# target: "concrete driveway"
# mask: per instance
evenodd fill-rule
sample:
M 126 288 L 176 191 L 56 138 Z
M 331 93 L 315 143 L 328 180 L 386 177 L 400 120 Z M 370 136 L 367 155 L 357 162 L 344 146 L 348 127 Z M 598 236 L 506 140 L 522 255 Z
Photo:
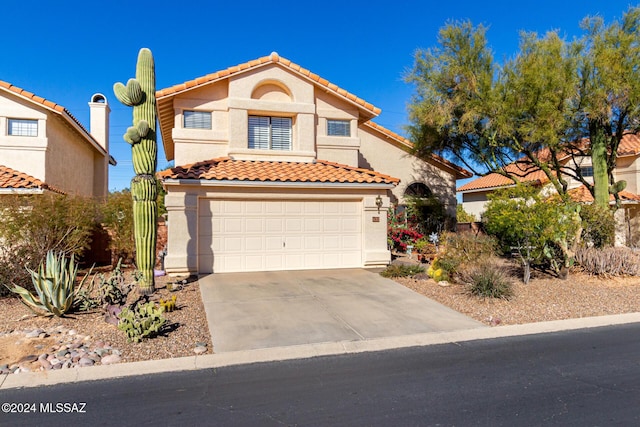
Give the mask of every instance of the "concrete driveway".
M 450 309 L 375 273 L 360 269 L 342 269 L 336 270 L 292 271 L 214 274 L 200 277 L 199 282 L 215 353 L 318 343 L 366 340 L 378 338 L 403 336 L 424 333 L 486 327 L 483 324 Z

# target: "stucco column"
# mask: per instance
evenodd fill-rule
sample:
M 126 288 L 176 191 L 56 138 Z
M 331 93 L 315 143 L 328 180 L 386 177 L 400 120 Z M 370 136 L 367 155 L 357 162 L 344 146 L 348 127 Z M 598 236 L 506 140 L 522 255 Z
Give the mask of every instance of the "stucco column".
M 387 246 L 387 214 L 390 204 L 390 198 L 385 194 L 377 194 L 364 197 L 364 222 L 363 226 L 364 234 L 364 240 L 363 263 L 365 267 L 382 267 L 388 265 L 391 259 L 391 253 Z M 376 203 L 380 204 L 381 200 L 382 204 L 379 208 Z
M 168 217 L 167 225 L 168 229 L 167 255 L 165 259 L 165 269 L 167 274 L 175 276 L 182 275 L 197 274 L 197 196 L 193 195 L 189 195 L 181 191 L 174 193 L 170 187 L 168 187 L 168 193 L 165 198 L 165 205 L 167 209 Z

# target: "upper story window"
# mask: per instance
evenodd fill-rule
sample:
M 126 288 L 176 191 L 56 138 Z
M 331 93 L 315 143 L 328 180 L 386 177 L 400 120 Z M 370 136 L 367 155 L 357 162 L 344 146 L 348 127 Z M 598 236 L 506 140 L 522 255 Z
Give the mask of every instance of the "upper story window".
M 592 166 L 584 166 L 579 168 L 582 176 L 585 177 L 593 177 L 594 174 Z
M 346 120 L 333 120 L 329 119 L 327 122 L 327 135 L 331 136 L 335 136 L 350 137 L 350 121 Z
M 17 136 L 23 136 L 38 137 L 38 120 L 22 119 L 8 119 L 8 135 Z
M 195 111 L 183 111 L 183 127 L 193 129 L 211 129 L 212 125 L 211 112 Z
M 292 142 L 292 119 L 284 117 L 249 116 L 248 129 L 248 147 L 252 149 L 277 150 L 291 150 Z

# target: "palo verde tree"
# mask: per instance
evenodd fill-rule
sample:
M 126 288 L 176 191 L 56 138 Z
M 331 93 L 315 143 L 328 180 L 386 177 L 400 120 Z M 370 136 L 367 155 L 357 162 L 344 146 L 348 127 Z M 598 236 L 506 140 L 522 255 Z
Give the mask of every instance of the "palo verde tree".
M 434 152 L 451 156 L 479 175 L 495 172 L 507 176 L 515 181 L 533 170 L 542 170 L 562 199 L 567 200 L 568 176 L 586 185 L 592 193 L 603 192 L 607 204 L 609 193 L 617 194 L 625 185 L 612 180 L 617 148 L 624 132 L 637 130 L 639 125 L 640 77 L 640 45 L 638 37 L 639 9 L 631 8 L 621 21 L 605 27 L 600 18 L 587 18 L 582 27 L 588 30 L 586 37 L 569 43 L 554 32 L 550 32 L 541 37 L 534 33 L 522 33 L 519 53 L 503 64 L 495 63 L 486 38 L 486 27 L 474 27 L 470 22 L 450 23 L 440 30 L 438 47 L 416 51 L 414 66 L 406 80 L 415 85 L 415 94 L 409 108 L 411 123 L 409 128 L 418 155 L 427 155 Z M 582 174 L 580 160 L 591 155 L 594 167 L 595 181 L 592 185 Z M 583 137 L 591 137 L 592 145 L 584 144 Z
M 129 79 L 126 86 L 119 82 L 114 84 L 114 92 L 117 98 L 125 105 L 133 107 L 133 126 L 128 128 L 123 138 L 132 148 L 132 160 L 136 175 L 131 182 L 131 193 L 133 200 L 134 231 L 136 251 L 136 266 L 142 275 L 137 284 L 142 295 L 151 295 L 155 290 L 154 276 L 155 254 L 157 235 L 157 224 L 158 208 L 157 204 L 158 188 L 155 176 L 157 165 L 155 76 L 153 55 L 149 49 L 144 48 L 139 51 L 136 70 L 136 78 Z
M 590 17 L 583 20 L 582 27 L 586 33 L 580 42 L 579 84 L 578 96 L 575 103 L 575 126 L 578 132 L 589 136 L 590 142 L 587 153 L 591 155 L 594 175 L 594 183 L 583 182 L 591 191 L 594 196 L 595 203 L 601 206 L 608 206 L 610 193 L 619 205 L 618 193 L 627 186 L 625 181 L 616 181 L 613 174 L 616 164 L 618 148 L 625 132 L 637 132 L 640 128 L 640 7 L 632 7 L 619 19 L 606 26 L 602 17 Z

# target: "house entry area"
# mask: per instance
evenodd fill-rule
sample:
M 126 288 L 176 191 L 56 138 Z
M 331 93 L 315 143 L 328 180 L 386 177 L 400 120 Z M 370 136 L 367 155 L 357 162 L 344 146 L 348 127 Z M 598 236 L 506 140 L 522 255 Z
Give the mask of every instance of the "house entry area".
M 209 199 L 203 198 L 198 201 L 198 270 L 202 273 L 219 273 L 261 271 L 342 268 L 362 267 L 363 262 L 363 203 L 361 199 L 333 200 L 299 200 L 285 199 L 263 200 Z

